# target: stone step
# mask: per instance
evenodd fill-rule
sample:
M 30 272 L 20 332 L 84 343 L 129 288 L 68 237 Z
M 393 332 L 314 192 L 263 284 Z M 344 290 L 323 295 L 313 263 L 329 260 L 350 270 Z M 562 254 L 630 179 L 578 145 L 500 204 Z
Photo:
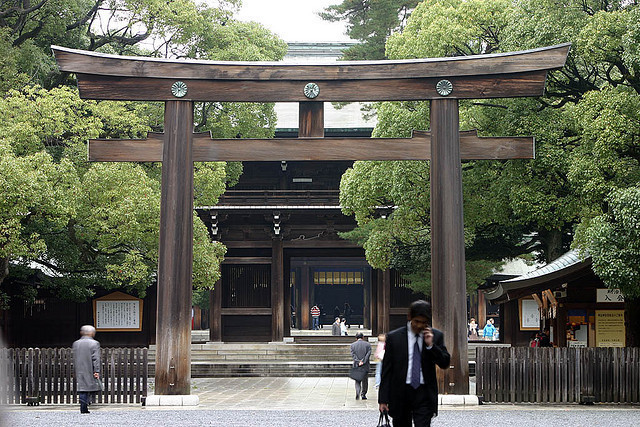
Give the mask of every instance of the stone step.
M 349 344 L 285 344 L 279 343 L 257 344 L 252 343 L 242 344 L 207 343 L 205 344 L 192 344 L 192 358 L 233 359 L 275 359 L 316 358 L 320 360 L 349 357 L 350 353 Z M 510 347 L 510 344 L 492 343 L 469 343 L 468 356 L 469 361 L 475 361 L 477 347 Z M 155 354 L 155 346 L 151 345 L 149 349 L 149 357 Z
M 339 355 L 350 354 L 350 345 L 299 345 L 294 344 L 280 345 L 272 345 L 268 344 L 258 347 L 252 344 L 245 346 L 241 346 L 233 344 L 212 346 L 208 344 L 192 344 L 191 349 L 192 354 L 206 354 L 229 355 L 236 354 L 257 355 L 296 355 L 300 354 L 317 355 Z M 156 347 L 150 345 L 149 350 L 150 353 L 155 353 Z
M 210 342 L 199 344 L 191 344 L 191 351 L 198 350 L 215 350 L 248 351 L 279 350 L 286 350 L 297 349 L 314 350 L 337 348 L 349 348 L 353 340 L 349 342 L 345 343 L 292 344 L 280 342 L 276 343 L 230 343 Z M 157 347 L 154 345 L 150 345 L 148 349 L 152 350 Z
M 278 377 L 344 377 L 349 375 L 349 370 L 352 365 L 351 362 L 272 362 L 264 363 L 256 362 L 232 363 L 192 362 L 191 375 L 194 378 L 249 377 L 265 377 L 269 376 Z M 149 377 L 155 376 L 155 363 L 149 363 Z M 469 372 L 470 376 L 475 376 L 475 362 L 469 363 Z M 370 377 L 375 375 L 376 363 L 371 363 Z
M 207 343 L 205 344 L 192 344 L 191 354 L 193 359 L 204 360 L 236 360 L 243 359 L 250 360 L 254 359 L 293 360 L 301 359 L 306 360 L 310 359 L 321 360 L 339 360 L 350 357 L 350 349 L 348 344 L 284 344 L 280 343 L 258 344 L 251 343 L 242 344 Z M 476 348 L 492 346 L 510 347 L 510 344 L 492 343 L 470 343 L 468 349 L 468 361 L 475 361 Z M 153 358 L 155 354 L 155 346 L 151 345 L 149 349 L 149 357 Z
M 331 325 L 325 325 L 325 327 L 319 330 L 304 330 L 292 329 L 290 334 L 294 339 L 300 337 L 316 338 L 327 337 L 331 337 L 332 335 Z M 209 330 L 192 330 L 191 335 L 192 343 L 204 343 L 209 341 L 210 337 Z M 353 340 L 357 332 L 363 333 L 365 337 L 372 336 L 372 332 L 371 329 L 360 328 L 355 325 L 348 329 L 348 336 Z
M 331 336 L 331 325 L 325 325 L 325 327 L 314 331 L 305 329 L 291 329 L 291 337 L 300 337 L 307 336 L 311 337 L 326 336 Z M 372 336 L 371 329 L 358 328 L 358 327 L 352 325 L 352 327 L 347 329 L 348 336 L 355 337 L 358 332 L 362 332 L 363 336 Z
M 476 361 L 476 348 L 481 347 L 511 347 L 511 344 L 505 344 L 505 343 L 486 341 L 488 342 L 468 342 L 468 361 Z
M 325 355 L 320 357 L 319 355 L 252 355 L 238 354 L 227 355 L 207 354 L 192 354 L 191 360 L 195 362 L 205 362 L 209 361 L 213 362 L 236 361 L 254 361 L 263 362 L 272 361 L 276 362 L 281 361 L 316 361 L 320 360 L 325 361 L 335 361 L 337 362 L 350 360 L 351 355 L 347 353 L 343 355 Z M 150 360 L 155 359 L 155 353 L 150 352 L 148 356 Z
M 230 355 L 236 354 L 259 355 L 289 355 L 304 354 L 327 355 L 333 354 L 335 355 L 350 354 L 350 347 L 329 348 L 303 349 L 305 348 L 278 349 L 252 350 L 238 350 L 216 349 L 207 350 L 197 349 L 192 349 L 191 354 L 207 354 Z M 155 349 L 150 351 L 155 353 Z
M 229 343 L 211 342 L 191 345 L 192 377 L 260 377 L 265 376 L 288 377 L 340 377 L 347 376 L 352 363 L 350 353 L 350 340 L 345 342 L 321 343 Z M 499 343 L 469 343 L 469 367 L 470 375 L 475 375 L 475 349 L 480 346 L 506 346 Z M 149 346 L 149 376 L 154 376 L 155 346 Z M 372 372 L 375 372 L 375 363 L 372 363 Z M 342 339 L 348 337 L 328 337 Z
M 327 336 L 296 336 L 292 338 L 296 344 L 352 344 L 355 340 L 355 336 L 333 336 L 329 335 Z M 365 335 L 364 338 L 365 340 L 369 340 L 370 336 Z
M 236 377 L 257 377 L 264 376 L 287 377 L 343 377 L 349 375 L 349 370 L 352 365 L 351 362 L 319 362 L 315 361 L 303 362 L 275 362 L 271 361 L 266 363 L 255 362 L 237 363 L 223 363 L 201 362 L 192 363 L 191 375 L 193 378 Z M 149 376 L 155 375 L 155 363 L 149 363 Z M 370 376 L 375 375 L 375 365 L 372 365 Z
M 270 361 L 268 360 L 277 361 L 295 361 L 299 360 L 306 361 L 315 361 L 319 360 L 326 361 L 341 361 L 350 360 L 351 358 L 350 354 L 340 355 L 326 355 L 321 358 L 316 355 L 258 355 L 260 356 L 252 355 L 237 354 L 229 355 L 192 355 L 192 360 L 197 361 L 228 361 L 241 360 Z
M 191 342 L 194 343 L 204 343 L 208 341 L 209 341 L 210 337 L 209 330 L 192 330 L 191 333 Z
M 219 363 L 227 361 L 232 362 L 242 361 L 249 362 L 265 362 L 272 361 L 274 362 L 317 361 L 321 359 L 313 356 L 305 356 L 287 357 L 283 356 L 271 357 L 248 357 L 241 355 L 236 355 L 224 356 L 214 355 L 204 356 L 192 355 L 191 360 L 194 362 L 214 362 Z M 321 360 L 324 361 L 338 362 L 351 360 L 349 355 L 342 357 L 326 357 Z M 155 358 L 154 353 L 148 356 L 151 359 Z

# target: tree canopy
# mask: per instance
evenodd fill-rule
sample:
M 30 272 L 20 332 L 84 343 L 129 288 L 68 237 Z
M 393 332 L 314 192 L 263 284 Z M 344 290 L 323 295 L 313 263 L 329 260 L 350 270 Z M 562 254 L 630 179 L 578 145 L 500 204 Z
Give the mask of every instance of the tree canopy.
M 379 59 L 385 59 L 385 42 L 392 33 L 399 31 L 404 27 L 411 12 L 418 5 L 418 0 L 343 0 L 342 3 L 331 5 L 319 14 L 325 20 L 333 22 L 346 20 L 347 26 L 346 34 L 352 39 L 357 40 L 361 43 L 344 50 L 344 59 L 350 60 Z
M 571 42 L 572 48 L 566 67 L 550 74 L 545 96 L 538 98 L 465 101 L 460 103 L 461 129 L 477 128 L 482 135 L 508 136 L 533 135 L 537 141 L 535 160 L 467 161 L 463 163 L 465 238 L 468 261 L 482 261 L 480 270 L 468 264 L 467 269 L 481 275 L 483 268 L 496 267 L 488 262 L 528 254 L 543 261 L 552 261 L 573 244 L 592 253 L 595 271 L 612 287 L 620 283 L 608 279 L 603 267 L 620 266 L 630 258 L 621 254 L 616 264 L 609 258 L 597 260 L 606 244 L 602 236 L 621 224 L 621 218 L 632 210 L 623 208 L 637 195 L 640 152 L 640 122 L 638 118 L 640 55 L 639 49 L 640 8 L 636 1 L 544 1 L 432 0 L 419 3 L 402 32 L 392 34 L 386 44 L 386 54 L 390 59 L 450 56 L 513 51 Z M 358 163 L 344 175 L 341 187 L 341 201 L 346 213 L 354 213 L 360 227 L 351 235 L 365 245 L 368 259 L 378 268 L 398 267 L 406 273 L 423 276 L 418 286 L 428 288 L 429 235 L 428 164 L 417 162 L 387 165 Z M 411 129 L 429 129 L 429 108 L 427 103 L 377 103 L 378 123 L 375 136 L 408 136 Z M 634 250 L 633 234 L 618 232 L 619 244 Z M 635 284 L 624 287 L 627 296 L 636 298 L 640 283 L 636 278 Z M 383 219 L 374 206 L 397 206 Z M 638 265 L 626 263 L 627 279 Z M 481 283 L 472 273 L 467 276 L 471 286 Z M 580 238 L 573 240 L 577 227 Z
M 90 163 L 86 161 L 87 140 L 91 138 L 144 138 L 148 131 L 163 131 L 162 105 L 158 103 L 87 101 L 79 99 L 73 76 L 59 73 L 50 49 L 51 44 L 118 54 L 230 60 L 279 60 L 286 52 L 286 44 L 259 24 L 234 21 L 233 14 L 241 2 L 237 0 L 220 0 L 213 6 L 199 5 L 191 0 L 181 0 L 167 3 L 148 0 L 104 2 L 100 0 L 43 0 L 34 4 L 25 0 L 2 2 L 0 13 L 0 69 L 3 76 L 0 86 L 0 182 L 3 187 L 0 211 L 0 296 L 6 305 L 9 291 L 2 286 L 6 277 L 27 278 L 40 269 L 41 284 L 49 294 L 82 302 L 98 289 L 121 289 L 142 296 L 154 280 L 157 264 L 160 199 L 160 163 Z M 269 137 L 274 134 L 275 116 L 272 105 L 245 103 L 196 103 L 194 112 L 197 131 L 210 130 L 214 137 Z M 201 289 L 211 288 L 219 276 L 219 265 L 226 250 L 220 242 L 212 242 L 202 221 L 194 213 L 194 287 Z M 195 204 L 215 204 L 220 194 L 237 180 L 242 168 L 240 163 L 196 163 L 194 180 Z M 9 293 L 29 300 L 35 297 L 35 288 L 26 285 Z M 196 304 L 202 298 L 203 292 L 195 294 Z

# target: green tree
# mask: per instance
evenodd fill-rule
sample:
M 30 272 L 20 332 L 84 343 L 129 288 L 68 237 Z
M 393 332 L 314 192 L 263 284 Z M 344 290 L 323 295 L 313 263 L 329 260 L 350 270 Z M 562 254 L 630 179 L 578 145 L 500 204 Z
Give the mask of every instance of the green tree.
M 367 257 L 377 268 L 394 267 L 412 279 L 412 286 L 419 290 L 428 292 L 430 288 L 429 170 L 426 162 L 396 162 L 375 164 L 371 170 L 359 162 L 343 177 L 341 188 L 341 201 L 346 213 L 354 212 L 359 225 L 367 224 L 367 228 L 354 233 L 365 246 Z M 393 34 L 387 44 L 387 54 L 391 59 L 431 57 L 490 52 L 496 50 L 497 38 L 506 24 L 507 2 L 463 2 L 443 1 L 419 4 L 402 33 Z M 478 179 L 488 171 L 482 162 L 466 162 L 464 166 L 465 184 L 465 241 L 467 256 L 467 284 L 474 286 L 490 273 L 503 258 L 527 252 L 531 243 L 522 237 L 526 230 L 523 224 L 513 221 L 514 216 L 504 209 L 507 202 L 504 198 L 489 200 L 483 196 L 487 182 L 494 184 L 493 180 Z M 410 135 L 412 129 L 429 129 L 429 103 L 403 102 L 377 104 L 378 123 L 373 136 L 386 137 L 405 137 Z M 372 206 L 396 206 L 387 219 L 376 218 Z M 371 189 L 365 188 L 370 180 L 375 182 Z M 463 103 L 463 120 L 467 120 L 464 114 L 468 105 Z M 359 187 L 367 196 L 357 195 Z M 397 175 L 388 171 L 401 170 Z
M 560 9 L 553 9 L 553 2 L 544 2 L 541 11 L 537 2 L 526 2 L 517 17 L 530 16 L 531 23 L 514 28 L 512 41 L 525 37 L 529 43 L 558 42 L 557 36 L 567 37 L 574 43 L 569 63 L 561 73 L 556 73 L 552 93 L 559 97 L 551 105 L 564 106 L 563 111 L 573 122 L 571 141 L 573 148 L 569 157 L 567 176 L 580 203 L 580 222 L 573 245 L 592 256 L 594 270 L 608 287 L 620 288 L 625 296 L 627 345 L 639 345 L 640 283 L 637 279 L 637 258 L 632 255 L 637 249 L 638 235 L 634 232 L 638 195 L 638 183 L 640 179 L 640 53 L 638 49 L 640 38 L 640 6 L 636 1 L 579 2 L 575 1 Z
M 175 0 L 170 2 L 154 0 L 115 0 L 107 2 L 103 0 L 42 0 L 35 4 L 27 0 L 8 0 L 0 3 L 0 28 L 7 32 L 20 60 L 20 67 L 36 83 L 48 88 L 64 83 L 73 85 L 74 81 L 59 73 L 50 50 L 50 45 L 58 45 L 80 49 L 128 55 L 140 55 L 162 57 L 226 60 L 269 60 L 278 58 L 286 52 L 286 44 L 259 24 L 238 22 L 232 18 L 242 0 L 217 0 L 213 6 L 188 0 Z
M 73 210 L 73 202 L 69 196 L 71 191 L 78 185 L 72 164 L 67 160 L 56 164 L 50 156 L 43 152 L 17 157 L 9 143 L 0 137 L 0 185 L 3 190 L 0 200 L 0 282 L 10 273 L 10 261 L 27 263 L 27 261 L 43 255 L 47 249 L 45 239 L 37 230 L 29 227 L 29 223 L 40 222 L 47 222 L 53 227 L 64 227 L 65 220 Z M 0 287 L 0 307 L 7 303 L 7 296 Z M 23 294 L 28 297 L 33 296 L 33 290 L 25 289 Z
M 386 53 L 391 59 L 436 57 L 447 56 L 458 56 L 493 52 L 498 51 L 504 29 L 508 25 L 511 1 L 505 0 L 488 1 L 478 0 L 463 1 L 455 0 L 434 0 L 436 1 L 421 2 L 412 15 L 403 31 L 393 34 L 386 45 Z
M 532 252 L 547 262 L 560 255 L 571 242 L 575 225 L 605 205 L 603 198 L 611 188 L 633 182 L 634 172 L 624 168 L 632 156 L 628 153 L 607 151 L 607 163 L 592 154 L 597 145 L 586 143 L 582 118 L 592 126 L 597 124 L 584 112 L 604 107 L 593 103 L 593 99 L 601 99 L 606 105 L 611 99 L 610 89 L 614 88 L 632 97 L 637 96 L 637 72 L 638 6 L 633 2 L 565 2 L 561 8 L 557 1 L 472 1 L 438 0 L 419 4 L 402 33 L 393 34 L 387 43 L 387 54 L 392 59 L 477 54 L 525 49 L 571 41 L 573 46 L 567 65 L 562 71 L 551 73 L 546 97 L 535 99 L 510 99 L 487 102 L 461 102 L 461 128 L 478 128 L 484 135 L 532 135 L 536 137 L 536 159 L 532 161 L 464 162 L 463 167 L 467 258 L 493 259 L 495 255 L 513 256 Z M 377 105 L 378 120 L 376 134 L 380 136 L 407 136 L 411 129 L 428 129 L 428 105 L 416 103 L 386 103 Z M 385 180 L 385 170 L 380 168 L 380 178 L 354 173 L 346 174 L 344 187 L 348 189 L 350 180 Z M 366 209 L 367 197 L 353 200 L 344 199 L 346 208 L 356 211 Z M 408 208 L 424 209 L 424 197 L 409 186 L 412 195 Z M 593 135 L 615 138 L 625 134 L 619 126 L 606 134 L 594 129 Z M 387 253 L 402 247 L 387 235 Z M 615 165 L 615 177 L 610 177 L 609 165 Z M 608 190 L 599 184 L 608 181 Z M 392 213 L 387 220 L 394 221 Z M 376 245 L 369 246 L 377 252 Z
M 588 254 L 592 257 L 594 270 L 603 281 L 610 287 L 620 289 L 625 297 L 626 346 L 637 347 L 640 343 L 637 331 L 640 326 L 640 313 L 638 309 L 640 302 L 640 186 L 636 186 L 612 191 L 606 199 L 608 205 L 607 212 L 583 222 L 576 232 L 576 244 L 584 248 L 588 248 Z
M 90 165 L 82 159 L 86 156 L 86 138 L 106 136 L 138 137 L 150 129 L 137 113 L 136 104 L 84 101 L 79 99 L 74 89 L 62 88 L 49 90 L 33 87 L 11 92 L 0 103 L 2 155 L 0 179 L 5 189 L 2 200 L 3 226 L 0 236 L 1 285 L 12 263 L 18 266 L 16 274 L 25 274 L 34 263 L 52 273 L 45 283 L 56 295 L 75 300 L 85 300 L 97 288 L 123 288 L 142 296 L 151 283 L 156 269 L 158 239 L 160 186 L 157 178 L 159 166 L 127 163 Z M 205 226 L 195 217 L 194 240 L 197 249 L 194 254 L 194 285 L 209 286 L 217 280 L 220 262 L 225 251 L 220 243 L 210 242 Z M 197 186 L 205 201 L 210 201 L 224 191 L 225 164 L 213 163 L 198 174 Z M 24 296 L 33 296 L 26 289 Z
M 418 5 L 418 0 L 343 0 L 342 3 L 329 6 L 319 15 L 325 20 L 332 22 L 347 21 L 347 29 L 346 33 L 350 38 L 360 41 L 359 45 L 352 46 L 344 51 L 344 59 L 348 60 L 381 59 L 385 58 L 385 43 L 388 37 L 394 32 L 401 31 L 412 11 Z
M 286 44 L 257 24 L 233 21 L 232 14 L 240 2 L 233 0 L 219 2 L 218 7 L 199 6 L 189 0 L 167 3 L 150 1 L 94 2 L 45 0 L 32 6 L 26 1 L 4 2 L 0 11 L 0 32 L 8 37 L 0 39 L 0 68 L 8 77 L 0 86 L 4 96 L 0 101 L 0 147 L 2 154 L 0 181 L 6 189 L 0 202 L 3 226 L 0 230 L 0 295 L 7 302 L 2 283 L 7 276 L 28 275 L 35 264 L 49 273 L 44 284 L 56 295 L 75 300 L 85 300 L 97 289 L 122 288 L 142 296 L 156 274 L 161 164 L 91 164 L 86 161 L 86 141 L 90 138 L 144 138 L 148 130 L 162 131 L 162 104 L 80 100 L 74 87 L 51 87 L 63 82 L 74 82 L 57 73 L 49 44 L 119 53 L 229 60 L 278 60 L 286 53 Z M 195 112 L 197 131 L 210 130 L 214 137 L 268 137 L 273 135 L 275 117 L 272 104 L 198 103 Z M 219 276 L 219 264 L 225 252 L 224 245 L 210 241 L 205 225 L 194 214 L 194 286 L 198 289 L 211 288 Z M 195 164 L 194 188 L 196 204 L 214 204 L 227 185 L 233 185 L 241 172 L 241 164 L 217 162 Z M 34 298 L 34 289 L 21 289 L 22 297 Z

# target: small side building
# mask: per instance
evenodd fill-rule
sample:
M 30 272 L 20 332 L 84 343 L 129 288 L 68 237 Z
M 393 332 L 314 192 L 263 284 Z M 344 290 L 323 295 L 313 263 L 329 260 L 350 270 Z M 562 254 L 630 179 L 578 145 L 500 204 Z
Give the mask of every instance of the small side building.
M 580 257 L 578 253 L 572 250 L 543 267 L 523 275 L 494 283 L 495 286 L 484 289 L 485 298 L 495 304 L 500 304 L 501 329 L 500 335 L 503 342 L 516 346 L 529 346 L 533 334 L 549 327 L 554 346 L 563 347 L 625 347 L 624 299 L 618 290 L 608 289 L 599 277 L 593 271 L 591 257 Z

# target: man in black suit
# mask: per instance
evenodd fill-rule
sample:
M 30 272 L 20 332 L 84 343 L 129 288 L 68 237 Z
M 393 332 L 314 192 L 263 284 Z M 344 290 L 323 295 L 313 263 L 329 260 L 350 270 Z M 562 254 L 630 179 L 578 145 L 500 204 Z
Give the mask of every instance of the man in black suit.
M 432 417 L 437 416 L 438 388 L 436 377 L 436 364 L 443 369 L 449 368 L 450 356 L 444 344 L 444 337 L 442 332 L 431 327 L 431 305 L 422 299 L 410 304 L 407 325 L 393 331 L 387 334 L 385 356 L 383 360 L 381 381 L 378 400 L 380 412 L 387 411 L 392 418 L 394 427 L 411 427 L 412 418 L 416 427 L 430 426 Z

